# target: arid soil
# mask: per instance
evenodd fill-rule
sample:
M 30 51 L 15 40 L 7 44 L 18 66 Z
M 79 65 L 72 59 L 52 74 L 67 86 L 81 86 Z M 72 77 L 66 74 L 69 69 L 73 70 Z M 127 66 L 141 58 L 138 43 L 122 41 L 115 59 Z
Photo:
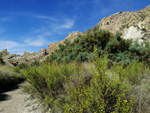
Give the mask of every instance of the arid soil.
M 20 87 L 17 88 L 7 92 L 5 92 L 1 94 L 0 95 L 0 113 L 43 113 L 40 111 L 40 107 L 37 103 L 36 100 L 32 100 L 32 102 L 29 98 L 30 96 L 26 94 L 25 95 L 22 91 L 22 88 Z

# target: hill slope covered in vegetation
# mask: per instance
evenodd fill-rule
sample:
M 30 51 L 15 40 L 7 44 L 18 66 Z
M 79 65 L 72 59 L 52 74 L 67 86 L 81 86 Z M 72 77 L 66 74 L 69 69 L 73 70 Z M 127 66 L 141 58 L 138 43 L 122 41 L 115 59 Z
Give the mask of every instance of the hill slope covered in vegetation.
M 134 22 L 130 22 L 127 27 L 128 29 L 137 25 L 141 20 L 146 22 L 142 24 L 150 25 L 146 23 L 149 22 L 149 13 L 145 12 L 150 11 L 148 7 L 138 12 L 120 12 L 102 20 L 99 24 L 92 28 L 82 33 L 78 32 L 71 33 L 65 40 L 49 45 L 48 49 L 41 50 L 44 55 L 42 56 L 38 56 L 43 54 L 33 53 L 31 54 L 26 52 L 22 57 L 26 56 L 27 63 L 29 57 L 34 59 L 30 65 L 24 64 L 19 64 L 14 68 L 16 72 L 23 74 L 25 79 L 28 81 L 28 85 L 24 86 L 24 90 L 31 95 L 36 98 L 42 103 L 44 107 L 44 111 L 48 111 L 56 113 L 124 113 L 128 113 L 132 112 L 137 113 L 146 113 L 150 111 L 150 87 L 149 89 L 150 81 L 150 73 L 149 69 L 150 59 L 150 42 L 144 36 L 149 36 L 147 35 L 137 35 L 143 37 L 143 38 L 136 37 L 137 40 L 131 38 L 127 39 L 123 39 L 125 31 L 119 28 L 118 23 L 115 24 L 113 23 L 122 20 L 124 24 L 129 22 L 127 21 L 123 21 L 122 18 L 131 18 L 123 15 L 132 15 L 136 14 L 138 16 L 144 15 L 143 20 L 140 19 Z M 146 26 L 144 29 L 139 27 L 139 30 L 143 30 L 147 34 L 149 33 L 149 27 Z M 5 63 L 6 59 L 0 59 L 1 63 Z M 116 27 L 108 30 L 106 26 L 108 26 L 109 29 L 112 25 Z M 117 21 L 112 20 L 117 19 L 121 18 Z M 112 21 L 108 23 L 109 18 Z M 32 57 L 33 54 L 38 57 Z M 107 20 L 105 25 L 104 23 L 105 20 Z M 145 13 L 139 13 L 144 11 Z M 134 29 L 133 27 L 131 31 Z

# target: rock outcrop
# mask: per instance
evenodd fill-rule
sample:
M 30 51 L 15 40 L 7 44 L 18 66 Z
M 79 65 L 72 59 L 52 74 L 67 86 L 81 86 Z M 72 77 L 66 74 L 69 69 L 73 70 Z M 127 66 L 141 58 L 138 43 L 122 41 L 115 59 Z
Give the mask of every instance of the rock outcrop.
M 9 51 L 8 53 L 7 49 L 6 49 L 2 51 L 1 50 L 0 55 L 2 55 L 3 57 L 9 55 Z
M 47 51 L 49 54 L 55 50 L 59 47 L 59 44 L 64 44 L 64 40 L 61 40 L 61 41 L 54 43 L 52 43 L 48 46 Z M 70 34 L 66 37 L 64 38 L 72 42 L 77 36 L 77 35 L 82 34 L 82 33 L 78 31 L 76 32 L 68 33 Z
M 77 31 L 75 32 L 69 33 L 69 35 L 64 39 L 67 39 L 71 41 L 72 41 L 78 36 L 76 35 L 83 34 L 81 32 Z
M 98 24 L 101 29 L 106 29 L 114 33 L 118 31 L 122 32 L 123 35 L 122 36 L 123 38 L 128 39 L 139 40 L 139 42 L 142 42 L 143 40 L 150 41 L 150 6 L 147 7 L 139 11 L 129 12 L 119 12 L 108 17 L 104 17 Z

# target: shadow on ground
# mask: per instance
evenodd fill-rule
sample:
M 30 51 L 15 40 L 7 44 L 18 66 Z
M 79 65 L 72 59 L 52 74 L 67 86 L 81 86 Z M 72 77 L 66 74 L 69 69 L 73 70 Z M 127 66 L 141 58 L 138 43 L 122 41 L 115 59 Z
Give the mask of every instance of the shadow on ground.
M 0 93 L 2 93 L 14 90 L 19 88 L 18 84 L 10 84 L 2 87 L 4 88 L 0 90 Z
M 6 92 L 16 89 L 18 89 L 19 86 L 18 85 L 22 83 L 23 81 L 24 83 L 24 79 L 22 78 L 20 78 L 17 82 L 12 80 L 13 81 L 10 80 L 7 84 L 7 82 L 2 84 L 1 82 L 0 87 L 0 94 Z
M 10 96 L 5 94 L 0 94 L 0 101 L 5 101 L 10 99 Z
M 4 93 L 15 90 L 19 88 L 19 85 L 14 85 L 8 88 L 7 86 L 5 90 L 5 87 L 4 90 L 0 92 L 0 101 L 5 101 L 10 99 L 12 98 L 8 95 Z

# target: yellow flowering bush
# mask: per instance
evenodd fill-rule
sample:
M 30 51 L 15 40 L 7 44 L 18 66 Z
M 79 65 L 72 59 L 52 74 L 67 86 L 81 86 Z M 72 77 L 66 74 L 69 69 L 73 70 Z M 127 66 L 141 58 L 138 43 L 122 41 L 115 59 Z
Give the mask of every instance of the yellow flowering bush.
M 95 49 L 95 53 L 96 55 L 94 63 L 95 67 L 93 70 L 93 77 L 90 82 L 90 84 L 86 85 L 82 75 L 82 73 L 80 73 L 81 84 L 79 86 L 75 87 L 71 87 L 68 91 L 69 100 L 66 103 L 64 107 L 64 111 L 68 113 L 108 113 L 112 112 L 117 113 L 121 112 L 124 113 L 130 113 L 128 112 L 132 111 L 132 107 L 134 102 L 134 99 L 132 98 L 125 99 L 126 92 L 127 92 L 129 88 L 127 87 L 126 83 L 119 80 L 111 79 L 109 78 L 109 74 L 107 73 L 108 65 L 108 61 L 107 56 L 104 56 L 101 51 L 101 56 L 99 57 Z M 67 106 L 70 105 L 69 107 Z

